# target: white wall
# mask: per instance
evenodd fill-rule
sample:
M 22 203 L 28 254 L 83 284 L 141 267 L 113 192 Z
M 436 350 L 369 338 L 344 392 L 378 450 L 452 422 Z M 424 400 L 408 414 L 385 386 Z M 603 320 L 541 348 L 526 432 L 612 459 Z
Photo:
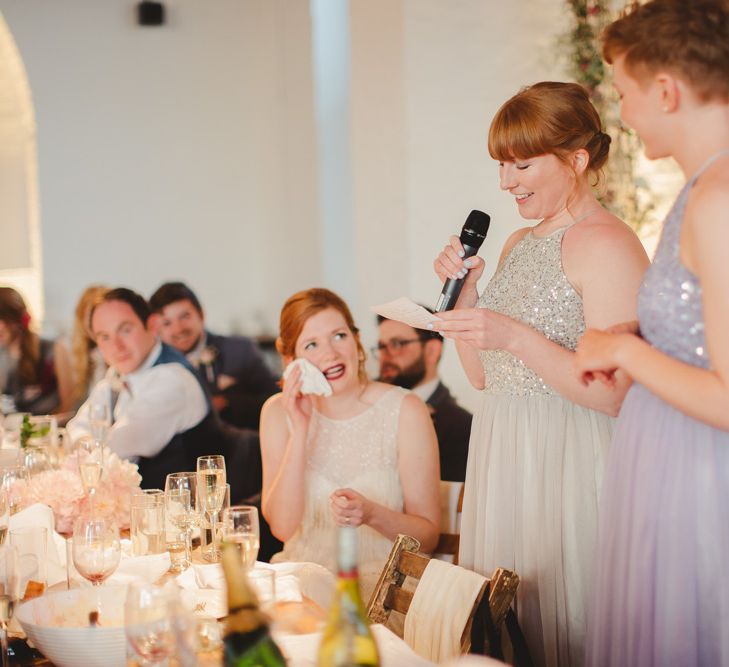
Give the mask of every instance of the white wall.
M 432 304 L 441 288 L 432 272 L 432 261 L 451 233 L 457 233 L 471 208 L 483 208 L 494 218 L 484 252 L 492 269 L 504 238 L 520 223 L 512 202 L 497 190 L 496 169 L 485 148 L 489 120 L 500 103 L 527 83 L 561 76 L 553 55 L 555 32 L 562 29 L 562 0 L 514 0 L 506 4 L 482 0 L 349 0 L 350 98 L 339 121 L 350 128 L 350 218 L 342 221 L 353 246 L 337 249 L 323 224 L 321 169 L 322 121 L 313 69 L 312 24 L 308 0 L 167 0 L 170 23 L 161 29 L 134 26 L 131 3 L 96 0 L 0 0 L 0 7 L 23 56 L 35 102 L 38 131 L 47 326 L 50 331 L 63 328 L 83 287 L 91 281 L 130 285 L 148 295 L 163 279 L 184 278 L 199 292 L 214 328 L 257 334 L 265 327 L 275 332 L 280 305 L 291 292 L 319 283 L 352 285 L 351 306 L 370 346 L 376 329 L 367 306 L 405 294 Z M 443 373 L 468 405 L 475 403 L 450 351 Z M 323 253 L 343 252 L 336 265 L 343 275 L 325 274 Z

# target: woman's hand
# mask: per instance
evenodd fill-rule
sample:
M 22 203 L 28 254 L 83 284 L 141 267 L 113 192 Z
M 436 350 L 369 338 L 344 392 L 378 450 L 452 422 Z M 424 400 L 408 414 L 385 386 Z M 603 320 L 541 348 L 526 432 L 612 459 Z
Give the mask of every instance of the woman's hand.
M 615 387 L 615 374 L 619 367 L 618 358 L 619 352 L 624 344 L 631 338 L 639 336 L 639 326 L 637 320 L 616 325 L 604 330 L 588 329 L 578 342 L 575 354 L 575 365 L 578 376 L 583 384 L 587 387 L 593 381 L 598 380 L 610 387 Z
M 468 308 L 437 313 L 441 320 L 433 322 L 432 329 L 441 333 L 444 337 L 464 342 L 479 350 L 501 349 L 509 350 L 518 332 L 520 326 L 524 325 L 509 317 L 491 310 L 483 308 Z
M 434 262 L 434 269 L 442 283 L 449 279 L 465 278 L 464 287 L 475 287 L 484 270 L 484 260 L 476 255 L 463 260 L 464 252 L 459 236 L 450 236 L 450 242 L 437 257 Z
M 284 385 L 282 391 L 282 398 L 283 406 L 290 420 L 295 431 L 307 432 L 312 411 L 312 402 L 310 397 L 301 393 L 302 381 L 303 383 L 301 368 L 295 367 L 288 378 L 284 380 Z
M 335 523 L 340 526 L 359 526 L 368 523 L 372 502 L 354 490 L 347 488 L 342 488 L 334 491 L 330 497 L 330 507 Z

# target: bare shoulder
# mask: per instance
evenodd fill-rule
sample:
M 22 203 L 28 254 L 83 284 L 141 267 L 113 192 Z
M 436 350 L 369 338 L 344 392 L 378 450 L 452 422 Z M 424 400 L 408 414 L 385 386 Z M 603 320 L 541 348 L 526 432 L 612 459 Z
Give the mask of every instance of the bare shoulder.
M 407 419 L 414 419 L 418 420 L 424 417 L 429 420 L 429 411 L 423 400 L 413 392 L 408 392 L 403 398 L 401 409 L 401 415 Z
M 262 421 L 267 418 L 273 418 L 280 414 L 282 416 L 285 412 L 282 401 L 282 393 L 279 392 L 273 395 L 266 400 L 261 411 L 261 419 Z
M 689 195 L 685 216 L 686 223 L 699 234 L 704 231 L 711 234 L 720 233 L 724 239 L 729 233 L 726 223 L 726 212 L 729 208 L 729 169 L 726 165 L 727 160 L 721 160 L 722 164 L 710 169 L 699 179 Z
M 632 256 L 639 260 L 647 265 L 648 259 L 644 249 L 635 231 L 619 218 L 606 210 L 602 210 L 591 218 L 575 225 L 565 235 L 563 243 L 563 254 L 577 265 L 597 263 L 601 265 L 614 262 L 617 256 L 628 257 Z

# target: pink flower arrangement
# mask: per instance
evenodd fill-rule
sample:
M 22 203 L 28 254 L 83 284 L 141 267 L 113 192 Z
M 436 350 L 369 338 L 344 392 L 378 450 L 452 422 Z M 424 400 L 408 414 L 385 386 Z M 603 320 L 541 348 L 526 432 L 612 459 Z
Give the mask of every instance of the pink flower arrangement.
M 15 482 L 11 492 L 20 496 L 20 507 L 23 508 L 36 502 L 44 503 L 52 509 L 55 517 L 55 530 L 60 533 L 71 533 L 75 519 L 91 507 L 89 499 L 84 490 L 78 470 L 78 454 L 74 453 L 64 459 L 59 469 L 41 472 L 31 477 L 29 481 L 20 480 Z M 108 449 L 104 449 L 103 473 L 94 500 L 94 511 L 110 518 L 122 529 L 128 529 L 130 525 L 130 512 L 131 496 L 134 490 L 140 488 L 141 478 L 137 465 L 119 457 Z

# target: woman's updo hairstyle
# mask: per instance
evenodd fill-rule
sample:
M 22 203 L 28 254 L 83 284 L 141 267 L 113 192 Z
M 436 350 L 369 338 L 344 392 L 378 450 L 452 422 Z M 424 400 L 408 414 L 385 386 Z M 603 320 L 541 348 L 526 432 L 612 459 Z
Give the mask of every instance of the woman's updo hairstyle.
M 607 161 L 611 139 L 602 129 L 601 119 L 583 87 L 575 83 L 553 82 L 541 82 L 525 88 L 504 103 L 495 115 L 489 130 L 488 145 L 490 156 L 499 161 L 524 160 L 541 155 L 552 154 L 566 163 L 569 155 L 578 149 L 584 149 L 590 155 L 587 169 L 597 176 Z
M 361 343 L 358 329 L 355 325 L 350 311 L 343 299 L 333 292 L 324 288 L 311 288 L 296 293 L 287 299 L 281 311 L 280 317 L 279 336 L 276 341 L 276 349 L 284 359 L 295 358 L 295 346 L 306 322 L 309 318 L 324 310 L 332 308 L 338 311 L 342 315 L 356 342 L 359 361 L 358 374 L 360 381 L 364 382 L 368 379 L 365 370 L 366 353 Z

